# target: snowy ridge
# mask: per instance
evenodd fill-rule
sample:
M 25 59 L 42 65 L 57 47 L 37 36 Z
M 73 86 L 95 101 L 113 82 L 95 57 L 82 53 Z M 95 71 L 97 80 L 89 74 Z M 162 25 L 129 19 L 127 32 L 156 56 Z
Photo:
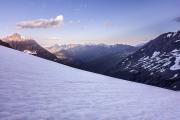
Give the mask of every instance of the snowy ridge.
M 0 119 L 3 120 L 108 120 L 146 120 L 179 120 L 180 116 L 180 96 L 179 92 L 176 92 L 169 90 L 131 82 L 96 74 L 72 68 L 53 62 L 33 56 L 17 51 L 0 46 L 0 92 Z
M 147 84 L 166 88 L 176 90 L 180 90 L 180 46 L 179 42 L 180 36 L 180 31 L 176 32 L 174 32 L 164 33 L 148 43 L 144 46 L 134 53 L 130 55 L 119 63 L 118 66 L 114 67 L 106 73 L 111 76 L 129 80 L 137 82 L 139 82 Z

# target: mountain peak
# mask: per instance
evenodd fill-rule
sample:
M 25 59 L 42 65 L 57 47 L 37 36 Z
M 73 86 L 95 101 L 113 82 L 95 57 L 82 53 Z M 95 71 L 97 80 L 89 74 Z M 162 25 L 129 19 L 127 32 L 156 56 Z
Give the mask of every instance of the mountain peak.
M 8 36 L 4 38 L 5 40 L 12 41 L 20 41 L 24 40 L 24 37 L 18 33 L 14 33 L 14 34 Z

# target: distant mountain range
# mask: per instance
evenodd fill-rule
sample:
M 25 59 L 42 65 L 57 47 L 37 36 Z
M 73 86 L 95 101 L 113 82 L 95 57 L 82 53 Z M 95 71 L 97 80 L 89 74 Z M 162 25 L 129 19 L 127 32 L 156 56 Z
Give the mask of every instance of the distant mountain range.
M 38 44 L 35 40 L 28 38 L 22 37 L 20 34 L 16 33 L 12 35 L 2 38 L 2 41 L 0 41 L 0 45 L 6 46 L 30 54 L 63 64 L 73 67 L 89 71 L 106 75 L 119 78 L 128 80 L 147 84 L 165 88 L 176 90 L 180 90 L 180 31 L 174 32 L 165 33 L 150 41 L 142 45 L 134 47 L 134 46 L 120 44 L 112 45 L 99 44 L 95 45 L 82 45 L 78 44 L 60 45 L 56 44 L 50 47 L 44 48 Z
M 53 46 L 48 48 L 47 49 L 54 54 L 60 59 L 65 61 L 65 64 L 75 66 L 78 68 L 99 73 L 104 73 L 101 71 L 106 71 L 107 69 L 112 67 L 112 66 L 116 65 L 117 61 L 119 61 L 121 58 L 126 56 L 131 53 L 136 51 L 138 49 L 134 47 L 133 46 L 120 44 L 112 45 L 99 44 L 95 45 L 81 45 L 77 44 L 63 45 L 57 45 L 57 44 Z

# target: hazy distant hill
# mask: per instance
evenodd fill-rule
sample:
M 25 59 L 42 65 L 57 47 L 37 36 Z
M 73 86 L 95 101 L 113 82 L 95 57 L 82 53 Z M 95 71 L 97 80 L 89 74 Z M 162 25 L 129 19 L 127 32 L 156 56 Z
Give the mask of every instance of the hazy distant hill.
M 113 52 L 107 55 L 101 56 L 103 57 L 98 57 L 98 58 L 91 61 L 86 64 L 85 68 L 86 70 L 94 72 L 103 74 L 109 69 L 117 65 L 122 59 L 126 57 L 130 54 L 134 53 L 138 48 L 131 46 L 126 46 L 125 48 L 121 50 L 117 50 L 116 52 Z
M 59 59 L 64 60 L 65 64 L 70 65 L 68 64 L 74 65 L 72 64 L 76 64 L 75 66 L 78 68 L 84 69 L 90 71 L 101 73 L 102 73 L 109 68 L 110 68 L 116 64 L 117 62 L 118 61 L 129 54 L 136 51 L 136 48 L 132 46 L 128 45 L 119 44 L 113 45 L 97 44 L 99 45 L 81 45 L 77 44 L 63 45 L 57 45 L 57 44 L 53 46 L 48 48 L 47 49 L 56 55 Z M 79 66 L 78 64 L 79 62 Z

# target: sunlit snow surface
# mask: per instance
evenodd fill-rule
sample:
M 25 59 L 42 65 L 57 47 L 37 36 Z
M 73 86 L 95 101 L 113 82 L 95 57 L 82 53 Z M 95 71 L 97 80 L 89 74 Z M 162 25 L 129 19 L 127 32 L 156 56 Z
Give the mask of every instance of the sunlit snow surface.
M 0 120 L 180 120 L 180 92 L 173 91 L 127 81 L 104 76 L 68 67 L 30 55 L 6 48 L 0 46 Z

